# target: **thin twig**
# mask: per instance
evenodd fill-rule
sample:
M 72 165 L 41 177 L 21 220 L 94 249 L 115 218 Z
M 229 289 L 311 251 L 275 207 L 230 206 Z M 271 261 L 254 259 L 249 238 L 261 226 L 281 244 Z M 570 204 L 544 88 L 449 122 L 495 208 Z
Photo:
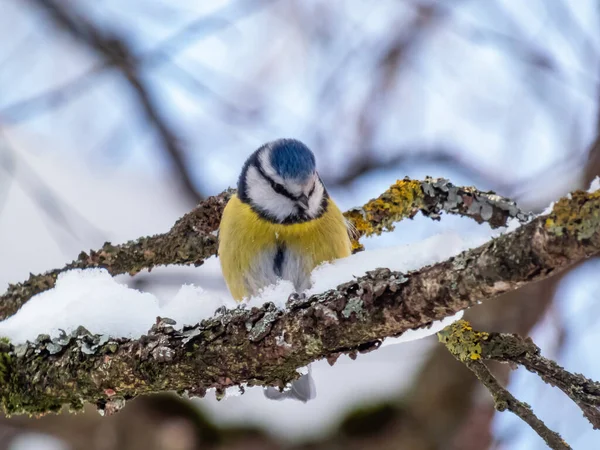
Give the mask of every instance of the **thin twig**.
M 580 374 L 574 374 L 566 370 L 555 362 L 542 356 L 539 348 L 529 339 L 525 339 L 515 334 L 499 333 L 491 333 L 476 331 L 465 321 L 458 321 L 439 333 L 440 339 L 456 358 L 466 363 L 475 360 L 493 360 L 505 363 L 515 363 L 521 365 L 530 371 L 539 375 L 543 381 L 560 389 L 578 406 L 595 429 L 600 429 L 600 383 L 587 378 Z
M 535 415 L 529 405 L 518 400 L 507 390 L 500 385 L 484 364 L 480 361 L 467 361 L 466 365 L 488 389 L 493 397 L 496 410 L 501 412 L 508 410 L 515 414 L 530 426 L 547 444 L 552 450 L 570 450 L 571 448 L 562 438 L 559 434 L 549 429 L 542 420 Z

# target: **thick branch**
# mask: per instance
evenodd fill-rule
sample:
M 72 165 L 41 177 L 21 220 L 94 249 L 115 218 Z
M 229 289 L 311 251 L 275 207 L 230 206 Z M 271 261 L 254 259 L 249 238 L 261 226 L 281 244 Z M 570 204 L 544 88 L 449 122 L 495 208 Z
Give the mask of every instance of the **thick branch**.
M 459 321 L 440 333 L 440 340 L 445 343 L 451 353 L 464 362 L 476 360 L 493 360 L 520 364 L 530 371 L 538 374 L 546 383 L 557 387 L 579 406 L 585 416 L 595 429 L 600 429 L 600 383 L 589 379 L 580 374 L 574 374 L 569 372 L 555 362 L 540 355 L 541 351 L 530 339 L 525 339 L 515 334 L 477 332 L 472 329 L 466 321 Z
M 6 293 L 0 297 L 0 319 L 4 319 L 16 313 L 19 308 L 34 295 L 54 287 L 58 274 L 72 269 L 95 268 L 105 268 L 113 275 L 128 273 L 133 275 L 144 269 L 151 269 L 155 266 L 173 264 L 201 265 L 205 259 L 217 254 L 217 231 L 223 210 L 233 191 L 226 191 L 218 195 L 207 199 L 176 222 L 168 233 L 141 238 L 119 245 L 113 245 L 107 241 L 101 249 L 88 253 L 82 252 L 77 259 L 62 268 L 53 270 L 40 275 L 31 275 L 27 281 L 9 286 Z
M 230 190 L 209 198 L 178 220 L 168 233 L 145 237 L 119 245 L 106 244 L 100 249 L 89 254 L 82 252 L 76 260 L 59 269 L 53 270 L 40 275 L 31 275 L 27 281 L 9 286 L 7 292 L 0 297 L 0 321 L 14 314 L 18 309 L 34 295 L 54 287 L 58 273 L 78 268 L 105 268 L 113 275 L 128 273 L 133 275 L 144 269 L 151 269 L 156 266 L 174 264 L 200 266 L 203 261 L 217 252 L 217 232 L 224 207 L 234 191 Z M 486 220 L 493 227 L 505 226 L 512 217 L 524 222 L 531 216 L 520 211 L 513 202 L 489 192 L 481 192 L 471 187 L 456 187 L 446 180 L 428 178 L 424 181 L 400 179 L 379 197 L 370 201 L 362 207 L 347 211 L 345 215 L 356 231 L 353 241 L 355 251 L 362 248 L 358 240 L 364 236 L 379 235 L 384 231 L 393 229 L 393 223 L 406 218 L 413 218 L 419 211 L 433 219 L 438 219 L 441 211 L 471 217 L 480 223 Z
M 600 248 L 600 193 L 589 194 L 578 190 L 571 198 L 558 201 L 551 215 L 537 218 L 514 231 L 444 262 L 407 274 L 380 269 L 309 299 L 291 299 L 285 312 L 278 310 L 271 304 L 249 310 L 242 308 L 220 312 L 214 318 L 181 332 L 175 331 L 165 320 L 139 340 L 115 339 L 90 335 L 82 330 L 74 336 L 51 340 L 43 335 L 35 343 L 16 347 L 6 342 L 0 352 L 0 397 L 7 413 L 29 412 L 40 413 L 59 408 L 63 403 L 79 408 L 84 401 L 95 402 L 102 409 L 113 410 L 129 399 L 143 394 L 168 390 L 201 395 L 209 388 L 223 389 L 241 384 L 282 386 L 298 377 L 296 369 L 324 357 L 333 363 L 339 354 L 365 352 L 377 348 L 381 339 L 423 326 L 503 293 L 546 277 L 598 252 Z

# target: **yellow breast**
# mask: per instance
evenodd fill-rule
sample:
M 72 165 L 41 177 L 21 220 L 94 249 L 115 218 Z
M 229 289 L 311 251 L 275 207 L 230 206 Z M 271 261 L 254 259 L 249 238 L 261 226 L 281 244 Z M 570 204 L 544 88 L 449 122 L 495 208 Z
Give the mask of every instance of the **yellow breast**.
M 238 301 L 249 295 L 246 278 L 253 264 L 257 264 L 257 258 L 265 253 L 274 253 L 281 244 L 292 251 L 302 254 L 302 266 L 297 270 L 304 270 L 310 277 L 310 272 L 321 263 L 350 255 L 351 245 L 345 220 L 340 210 L 330 198 L 328 202 L 327 210 L 321 217 L 304 223 L 284 225 L 270 222 L 262 218 L 252 210 L 250 206 L 242 202 L 234 195 L 227 204 L 222 217 L 219 233 L 219 256 L 224 277 L 233 297 Z

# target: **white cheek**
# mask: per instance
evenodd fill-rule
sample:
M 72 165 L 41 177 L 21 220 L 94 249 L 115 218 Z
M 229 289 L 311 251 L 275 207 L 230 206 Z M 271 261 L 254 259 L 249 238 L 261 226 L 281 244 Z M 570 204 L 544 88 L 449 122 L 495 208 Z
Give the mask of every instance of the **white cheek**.
M 318 216 L 321 211 L 321 205 L 324 193 L 324 188 L 321 182 L 317 180 L 315 187 L 315 189 L 309 200 L 308 214 L 312 217 Z
M 284 185 L 288 192 L 297 197 L 301 195 L 303 192 L 303 186 L 299 184 L 293 180 L 286 180 Z
M 250 167 L 247 172 L 246 178 L 247 194 L 251 201 L 259 207 L 275 217 L 280 221 L 282 221 L 295 212 L 295 203 L 286 197 L 275 192 L 268 181 L 263 178 L 255 167 Z

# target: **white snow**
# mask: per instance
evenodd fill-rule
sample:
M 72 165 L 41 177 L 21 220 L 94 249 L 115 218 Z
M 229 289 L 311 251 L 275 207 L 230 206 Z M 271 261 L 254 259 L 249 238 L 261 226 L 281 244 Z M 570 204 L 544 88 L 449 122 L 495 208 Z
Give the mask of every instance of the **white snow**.
M 549 215 L 552 211 L 556 202 L 553 201 L 542 211 L 540 215 Z
M 324 264 L 316 268 L 313 273 L 313 287 L 306 293 L 310 295 L 317 294 L 333 288 L 340 284 L 348 281 L 355 277 L 359 277 L 378 268 L 388 268 L 393 271 L 406 272 L 445 260 L 463 251 L 473 247 L 472 242 L 463 240 L 457 232 L 447 232 L 442 234 L 438 234 L 419 242 L 386 248 L 364 251 L 343 259 L 337 260 L 332 263 Z
M 8 337 L 14 343 L 33 341 L 40 334 L 48 334 L 52 337 L 58 336 L 63 329 L 67 334 L 82 325 L 92 333 L 120 337 L 138 338 L 148 331 L 158 316 L 174 319 L 179 326 L 195 324 L 206 318 L 212 317 L 216 309 L 222 306 L 232 308 L 237 305 L 230 295 L 221 291 L 209 291 L 193 285 L 185 285 L 169 300 L 161 302 L 157 296 L 130 288 L 114 279 L 103 269 L 73 270 L 59 275 L 55 288 L 35 296 L 21 308 L 17 314 L 0 323 L 0 336 Z M 314 286 L 306 293 L 310 295 L 323 292 L 374 269 L 385 267 L 395 271 L 408 272 L 446 259 L 462 251 L 483 243 L 490 236 L 481 236 L 464 241 L 456 231 L 437 235 L 416 243 L 381 249 L 365 251 L 319 267 L 313 273 Z M 244 302 L 250 307 L 272 302 L 282 310 L 293 291 L 293 285 L 285 280 L 267 288 L 258 296 Z M 457 315 L 440 324 L 407 333 L 401 337 L 389 341 L 402 342 L 421 338 L 434 333 L 461 316 Z M 210 263 L 217 264 L 216 260 L 212 258 Z
M 0 323 L 0 335 L 8 337 L 15 343 L 35 339 L 41 332 L 57 337 L 61 328 L 68 333 L 77 328 L 77 323 L 96 333 L 118 336 L 136 337 L 146 333 L 156 318 L 158 307 L 157 299 L 153 295 L 134 290 L 114 281 L 106 270 L 91 269 L 89 270 L 73 270 L 59 275 L 55 288 L 39 294 L 26 303 L 17 314 Z
M 25 433 L 19 435 L 10 442 L 8 446 L 8 450 L 67 450 L 71 448 L 60 440 L 49 435 L 35 432 Z
M 463 317 L 465 311 L 460 311 L 453 315 L 446 317 L 442 320 L 433 322 L 429 327 L 424 327 L 404 332 L 401 336 L 397 337 L 386 338 L 382 343 L 381 346 L 386 346 L 409 342 L 425 338 L 429 336 L 434 335 L 446 327 L 459 320 Z
M 177 294 L 163 308 L 155 295 L 130 288 L 117 282 L 105 269 L 71 270 L 59 275 L 55 288 L 39 294 L 35 296 L 21 308 L 17 314 L 0 323 L 0 335 L 10 338 L 13 343 L 32 341 L 40 334 L 48 334 L 52 337 L 58 336 L 61 330 L 69 333 L 81 325 L 93 333 L 119 337 L 137 338 L 148 332 L 158 316 L 173 318 L 179 325 L 195 324 L 205 318 L 213 316 L 216 309 L 221 306 L 235 307 L 235 303 L 231 297 L 206 291 L 198 287 L 187 285 L 182 286 Z
M 597 176 L 591 183 L 589 188 L 587 191 L 588 193 L 592 193 L 596 191 L 600 190 L 600 177 Z M 554 202 L 554 201 L 550 203 L 548 207 L 546 207 L 540 215 L 547 215 L 551 213 L 556 202 Z M 569 199 L 571 199 L 571 193 L 569 193 L 565 196 Z

